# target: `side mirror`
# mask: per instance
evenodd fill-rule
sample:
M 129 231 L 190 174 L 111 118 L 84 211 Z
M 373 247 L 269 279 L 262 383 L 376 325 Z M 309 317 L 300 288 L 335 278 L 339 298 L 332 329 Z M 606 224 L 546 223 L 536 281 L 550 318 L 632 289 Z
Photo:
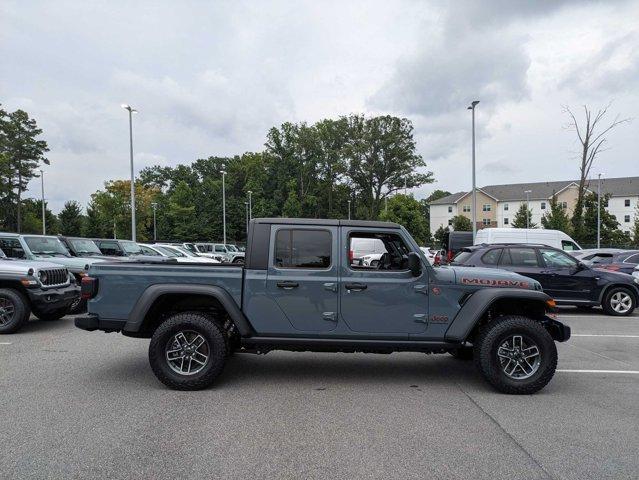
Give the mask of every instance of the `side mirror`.
M 410 252 L 408 255 L 408 266 L 413 276 L 417 277 L 417 276 L 421 275 L 422 270 L 421 269 L 421 260 L 418 254 L 414 252 Z

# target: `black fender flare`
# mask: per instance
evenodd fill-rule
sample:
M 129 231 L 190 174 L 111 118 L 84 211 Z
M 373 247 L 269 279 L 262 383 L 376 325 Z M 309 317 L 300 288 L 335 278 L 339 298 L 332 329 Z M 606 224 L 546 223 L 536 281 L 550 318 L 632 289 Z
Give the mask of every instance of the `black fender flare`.
M 224 289 L 218 286 L 191 284 L 155 284 L 150 286 L 144 291 L 131 311 L 123 330 L 126 332 L 139 332 L 142 326 L 145 317 L 148 312 L 157 299 L 163 295 L 170 294 L 178 294 L 189 295 L 194 294 L 212 297 L 219 301 L 235 325 L 242 337 L 250 336 L 254 333 L 253 329 L 248 320 L 239 307 L 231 295 Z
M 540 291 L 509 288 L 487 288 L 480 289 L 473 293 L 464 304 L 445 333 L 445 340 L 458 342 L 465 341 L 472 330 L 493 303 L 498 300 L 505 299 L 532 301 L 538 302 L 546 307 L 546 302 L 552 298 L 546 294 Z

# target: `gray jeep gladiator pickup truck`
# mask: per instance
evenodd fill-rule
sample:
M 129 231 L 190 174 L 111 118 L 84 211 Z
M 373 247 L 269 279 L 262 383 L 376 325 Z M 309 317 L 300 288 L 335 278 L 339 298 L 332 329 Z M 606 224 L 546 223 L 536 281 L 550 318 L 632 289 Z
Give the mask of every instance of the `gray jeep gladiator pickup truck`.
M 49 321 L 61 319 L 68 311 L 71 305 L 79 295 L 79 288 L 75 282 L 75 278 L 61 265 L 45 262 L 15 260 L 7 258 L 0 248 L 0 334 L 16 333 L 28 320 L 32 311 L 39 319 Z
M 531 394 L 544 387 L 554 375 L 557 362 L 556 341 L 567 341 L 571 330 L 548 314 L 555 304 L 536 281 L 511 272 L 490 269 L 455 267 L 433 268 L 405 229 L 399 225 L 387 222 L 274 218 L 251 220 L 245 265 L 176 263 L 145 259 L 123 263 L 95 263 L 82 281 L 82 295 L 88 299 L 88 314 L 75 320 L 76 327 L 90 331 L 120 332 L 128 336 L 150 338 L 149 359 L 154 374 L 168 387 L 190 391 L 210 386 L 233 352 L 266 353 L 272 350 L 389 353 L 397 351 L 449 353 L 460 359 L 473 359 L 484 377 L 502 393 Z M 352 244 L 357 239 L 380 239 L 386 250 L 375 267 L 359 265 L 353 257 Z

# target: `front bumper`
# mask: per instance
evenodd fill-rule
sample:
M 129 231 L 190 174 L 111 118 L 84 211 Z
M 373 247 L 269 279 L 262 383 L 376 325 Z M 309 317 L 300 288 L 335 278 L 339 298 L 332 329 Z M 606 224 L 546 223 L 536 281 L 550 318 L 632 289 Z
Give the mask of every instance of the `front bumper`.
M 70 284 L 69 286 L 60 288 L 45 289 L 41 288 L 33 289 L 26 289 L 32 309 L 40 313 L 48 313 L 62 308 L 69 307 L 72 303 L 80 294 L 80 288 L 74 284 Z
M 571 328 L 567 325 L 564 324 L 553 318 L 546 316 L 543 321 L 545 327 L 551 335 L 553 339 L 559 342 L 565 342 L 570 338 L 571 334 Z
M 75 318 L 74 322 L 76 327 L 88 331 L 101 330 L 107 332 L 120 332 L 124 327 L 127 321 L 116 320 L 100 319 L 98 315 L 89 313 L 84 316 Z

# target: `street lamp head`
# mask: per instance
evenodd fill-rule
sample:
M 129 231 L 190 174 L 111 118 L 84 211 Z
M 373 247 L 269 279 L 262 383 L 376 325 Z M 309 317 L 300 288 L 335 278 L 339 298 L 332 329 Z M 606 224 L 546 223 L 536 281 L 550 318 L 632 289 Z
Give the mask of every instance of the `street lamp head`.
M 474 109 L 479 102 L 480 101 L 473 101 L 469 107 L 466 108 L 469 110 L 474 110 Z
M 225 170 L 221 170 L 221 174 L 224 175 L 228 174 L 227 173 Z
M 121 107 L 126 110 L 133 114 L 133 113 L 137 113 L 139 112 L 130 106 L 131 105 L 125 104 L 121 104 Z

